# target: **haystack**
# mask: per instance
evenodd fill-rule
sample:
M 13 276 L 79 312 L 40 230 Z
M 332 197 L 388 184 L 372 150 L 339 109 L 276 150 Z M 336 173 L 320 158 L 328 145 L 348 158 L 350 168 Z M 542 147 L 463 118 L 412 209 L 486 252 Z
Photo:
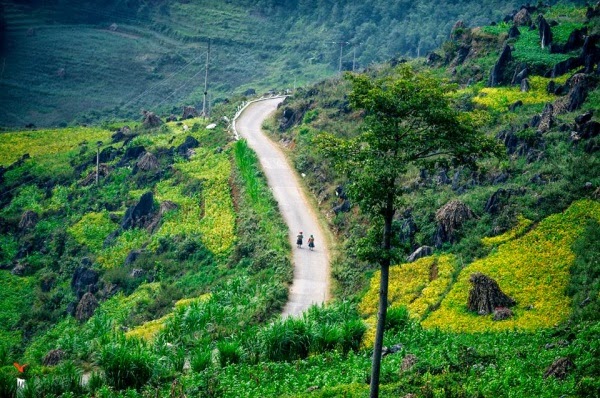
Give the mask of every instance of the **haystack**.
M 452 237 L 455 231 L 466 221 L 475 217 L 475 216 L 471 209 L 465 204 L 457 200 L 455 200 L 448 203 L 437 211 L 435 216 L 436 220 L 441 226 L 448 237 Z
M 501 307 L 509 307 L 517 304 L 514 300 L 502 292 L 497 282 L 491 278 L 481 273 L 475 273 L 470 276 L 470 281 L 473 286 L 469 292 L 467 306 L 468 310 L 476 312 L 481 315 L 493 313 L 496 308 Z

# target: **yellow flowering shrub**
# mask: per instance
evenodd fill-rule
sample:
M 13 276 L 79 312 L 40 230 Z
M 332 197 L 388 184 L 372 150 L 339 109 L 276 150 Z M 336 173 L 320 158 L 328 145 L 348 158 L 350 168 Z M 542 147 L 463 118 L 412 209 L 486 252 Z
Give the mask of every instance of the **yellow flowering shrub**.
M 533 76 L 529 77 L 530 85 L 530 90 L 527 92 L 521 92 L 520 87 L 516 86 L 504 87 L 490 87 L 482 88 L 479 93 L 473 100 L 477 104 L 486 107 L 498 110 L 505 111 L 509 105 L 519 100 L 525 105 L 543 104 L 547 102 L 553 102 L 557 97 L 553 94 L 547 93 L 546 88 L 549 81 L 553 80 L 559 84 L 563 84 L 570 75 L 565 75 L 560 77 L 552 79 L 546 78 L 539 76 Z
M 111 268 L 121 266 L 129 253 L 132 250 L 141 248 L 148 239 L 149 235 L 147 231 L 143 229 L 134 229 L 130 230 L 127 230 L 117 237 L 114 243 L 109 247 L 100 251 L 96 260 L 105 268 Z
M 109 217 L 108 212 L 92 212 L 84 215 L 79 222 L 76 223 L 67 230 L 79 244 L 87 246 L 93 253 L 99 252 L 102 248 L 104 241 L 109 234 L 116 230 L 118 226 Z
M 571 301 L 564 293 L 569 280 L 569 269 L 576 257 L 570 247 L 583 231 L 586 219 L 593 218 L 600 221 L 600 203 L 590 200 L 581 200 L 574 203 L 563 213 L 550 216 L 539 223 L 536 228 L 521 237 L 502 244 L 488 257 L 475 261 L 463 269 L 456 282 L 443 300 L 439 309 L 422 322 L 424 327 L 437 328 L 458 332 L 474 332 L 515 330 L 532 330 L 540 328 L 550 327 L 566 319 L 570 313 Z M 466 306 L 470 286 L 469 279 L 474 272 L 481 272 L 495 279 L 502 290 L 516 301 L 513 318 L 498 322 L 492 321 L 491 316 L 481 316 L 467 311 Z
M 158 319 L 152 320 L 141 325 L 127 332 L 125 336 L 140 338 L 147 340 L 152 340 L 159 332 L 163 330 L 168 319 L 172 318 L 173 314 L 172 312 Z M 212 294 L 205 294 L 199 297 L 178 300 L 175 304 L 175 308 L 182 308 L 198 302 L 205 302 L 209 300 Z
M 35 160 L 47 160 L 51 161 L 54 155 L 76 149 L 81 142 L 86 141 L 91 146 L 95 147 L 97 141 L 109 142 L 112 133 L 104 129 L 93 127 L 73 127 L 71 128 L 47 129 L 30 131 L 12 132 L 9 134 L 3 134 L 0 143 L 0 165 L 8 165 L 19 159 L 23 154 L 27 153 L 33 158 L 38 158 Z
M 512 229 L 503 234 L 497 236 L 491 237 L 484 237 L 481 241 L 484 246 L 495 246 L 507 242 L 523 235 L 529 228 L 533 222 L 520 215 L 518 215 L 517 225 Z
M 414 262 L 390 267 L 390 272 L 388 296 L 390 307 L 406 306 L 412 317 L 420 319 L 435 305 L 441 300 L 442 295 L 448 288 L 452 280 L 452 275 L 455 269 L 455 257 L 450 255 L 424 257 Z M 370 346 L 374 339 L 376 316 L 378 306 L 380 270 L 372 277 L 369 289 L 359 305 L 359 310 L 366 319 L 368 328 L 363 339 L 363 346 Z
M 171 200 L 180 206 L 179 210 L 171 217 L 167 217 L 156 236 L 201 234 L 204 245 L 215 254 L 224 254 L 233 246 L 234 240 L 235 216 L 229 185 L 231 167 L 227 154 L 215 154 L 204 148 L 198 148 L 195 155 L 187 162 L 178 163 L 174 166 L 188 177 L 203 180 L 202 200 L 204 207 L 200 207 L 197 200 L 181 194 L 180 188 L 172 186 L 172 181 L 165 181 L 157 185 L 157 199 L 161 201 Z

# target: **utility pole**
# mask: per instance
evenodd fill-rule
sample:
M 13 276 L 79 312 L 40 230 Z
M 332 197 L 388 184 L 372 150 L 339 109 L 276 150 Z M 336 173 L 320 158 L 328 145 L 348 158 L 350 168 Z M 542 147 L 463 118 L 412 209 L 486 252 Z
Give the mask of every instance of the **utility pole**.
M 346 45 L 350 44 L 350 43 L 346 41 L 342 41 L 338 42 L 337 42 L 334 41 L 329 43 L 335 44 L 339 44 L 340 46 L 339 64 L 338 69 L 338 71 L 341 75 L 342 69 L 342 64 L 343 50 L 343 46 Z
M 207 96 L 208 76 L 209 62 L 211 46 L 211 39 L 209 39 L 208 43 L 208 47 L 206 59 L 205 72 L 204 90 L 203 95 L 203 103 L 202 114 L 205 119 L 207 116 Z
M 96 185 L 100 184 L 99 183 L 99 161 L 100 147 L 102 146 L 103 142 L 101 141 L 97 141 L 97 149 L 96 174 Z

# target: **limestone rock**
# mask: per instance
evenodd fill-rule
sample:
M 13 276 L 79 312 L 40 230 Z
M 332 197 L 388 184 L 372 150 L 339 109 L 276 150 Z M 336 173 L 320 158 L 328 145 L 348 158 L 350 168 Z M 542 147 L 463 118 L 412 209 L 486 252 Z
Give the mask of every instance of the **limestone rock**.
M 184 106 L 183 110 L 182 119 L 184 120 L 197 117 L 200 115 L 196 108 L 192 106 Z
M 99 276 L 98 272 L 89 268 L 85 264 L 76 269 L 73 275 L 71 283 L 71 287 L 74 292 L 79 299 L 87 292 L 92 291 L 97 291 L 97 284 L 99 280 Z
M 421 258 L 429 256 L 433 254 L 433 248 L 429 246 L 422 246 L 417 249 L 409 256 L 408 257 L 406 261 L 409 263 L 413 262 Z
M 503 307 L 499 307 L 495 309 L 494 310 L 492 319 L 495 321 L 499 321 L 509 319 L 513 317 L 514 316 L 513 312 L 509 308 Z
M 488 82 L 488 87 L 494 87 L 502 84 L 505 80 L 505 75 L 508 65 L 512 59 L 512 52 L 511 48 L 507 45 L 505 45 L 501 54 L 498 60 L 492 69 L 490 75 Z
M 176 148 L 176 152 L 180 155 L 185 157 L 189 157 L 189 152 L 191 149 L 199 147 L 200 144 L 198 140 L 193 137 L 188 135 L 183 143 Z
M 546 370 L 544 374 L 544 378 L 553 377 L 560 379 L 564 379 L 568 374 L 571 370 L 575 368 L 575 365 L 572 360 L 566 357 L 562 357 L 554 361 Z
M 538 19 L 538 28 L 540 39 L 541 47 L 544 48 L 550 45 L 553 39 L 552 34 L 551 27 L 541 14 Z
M 154 208 L 154 200 L 153 193 L 149 191 L 143 194 L 137 204 L 128 208 L 121 223 L 121 228 L 126 229 L 130 229 L 138 227 L 144 227 L 149 220 Z
M 532 19 L 530 14 L 526 8 L 522 8 L 519 12 L 517 12 L 513 18 L 513 21 L 516 26 L 530 26 L 532 22 Z
M 145 152 L 139 159 L 136 164 L 139 169 L 143 171 L 151 171 L 159 169 L 160 165 L 158 159 L 153 154 L 149 152 Z
M 81 299 L 78 304 L 75 311 L 75 318 L 81 322 L 85 322 L 92 317 L 99 304 L 96 298 L 91 292 L 87 292 Z
M 36 225 L 39 219 L 38 215 L 34 211 L 28 210 L 22 214 L 19 224 L 19 228 L 20 230 L 25 231 L 33 229 Z
M 518 25 L 512 25 L 508 32 L 508 37 L 511 38 L 516 38 L 520 36 L 520 32 L 517 26 Z
M 50 350 L 46 355 L 43 360 L 43 365 L 46 366 L 55 366 L 64 358 L 65 354 L 64 350 L 58 349 L 53 349 L 55 350 Z
M 418 359 L 415 354 L 407 354 L 403 359 L 400 366 L 401 372 L 405 372 L 410 370 L 417 363 Z
M 435 217 L 438 224 L 438 230 L 436 234 L 435 241 L 436 247 L 440 247 L 445 242 L 453 241 L 456 230 L 466 221 L 475 217 L 475 215 L 467 205 L 460 201 L 454 200 L 445 205 L 437 211 Z
M 149 111 L 144 110 L 143 113 L 143 117 L 142 124 L 144 128 L 154 128 L 159 126 L 163 123 L 161 119 L 154 113 Z

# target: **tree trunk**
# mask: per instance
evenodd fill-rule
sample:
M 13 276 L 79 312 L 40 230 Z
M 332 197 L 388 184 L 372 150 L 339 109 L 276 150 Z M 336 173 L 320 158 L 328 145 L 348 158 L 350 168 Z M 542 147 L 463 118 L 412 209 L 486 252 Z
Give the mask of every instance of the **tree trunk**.
M 392 224 L 394 212 L 393 203 L 393 196 L 389 194 L 384 214 L 383 249 L 384 253 L 380 262 L 381 271 L 379 295 L 379 303 L 376 333 L 372 361 L 372 368 L 370 384 L 370 398 L 377 398 L 379 395 L 379 384 L 381 364 L 383 341 L 388 301 L 389 270 L 390 262 Z

